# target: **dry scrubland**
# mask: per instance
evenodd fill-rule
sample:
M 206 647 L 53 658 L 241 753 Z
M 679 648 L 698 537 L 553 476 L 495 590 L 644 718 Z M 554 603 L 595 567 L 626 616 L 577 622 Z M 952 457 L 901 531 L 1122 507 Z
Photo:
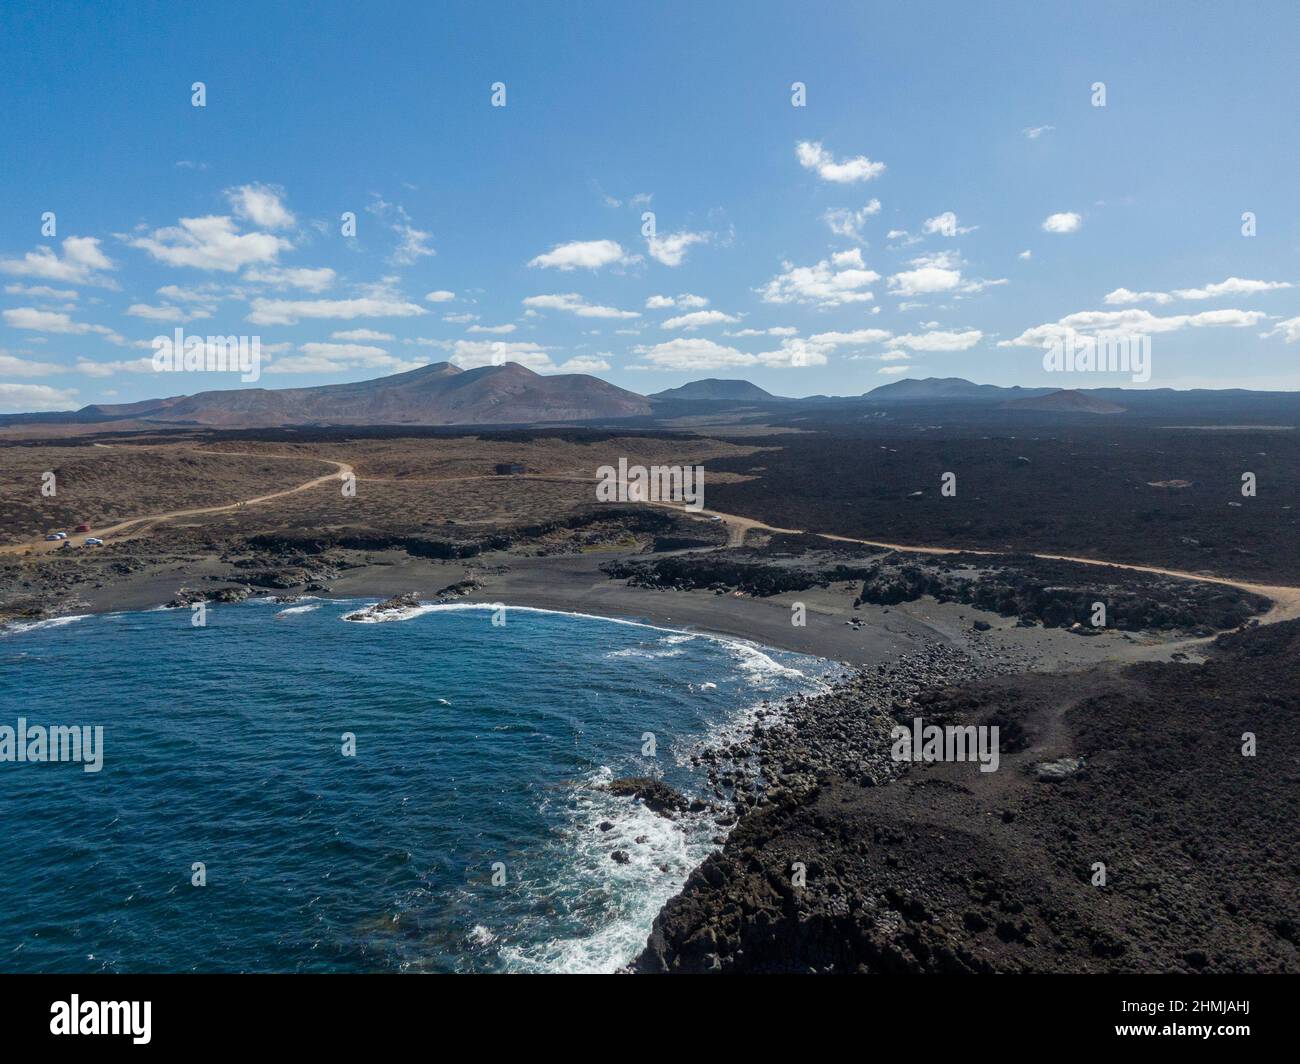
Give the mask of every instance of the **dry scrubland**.
M 448 522 L 488 526 L 531 524 L 594 505 L 596 469 L 624 458 L 639 464 L 706 464 L 719 459 L 752 456 L 758 450 L 714 440 L 616 436 L 584 443 L 554 437 L 512 441 L 474 436 L 367 440 L 346 439 L 298 443 L 213 439 L 197 434 L 170 442 L 134 443 L 128 438 L 108 438 L 98 445 L 0 447 L 0 536 L 9 544 L 36 539 L 48 530 L 89 522 L 93 528 L 126 519 L 173 511 L 225 505 L 290 488 L 329 473 L 328 461 L 351 464 L 358 479 L 355 498 L 327 485 L 238 510 L 181 517 L 174 524 L 216 535 L 250 535 L 270 529 L 362 529 L 404 533 L 443 529 Z M 41 474 L 48 469 L 57 474 L 58 495 L 50 500 L 40 496 Z M 495 476 L 498 462 L 524 465 L 525 476 Z M 716 475 L 716 483 L 744 478 L 732 473 Z
M 237 461 L 215 455 L 197 453 L 191 445 L 166 444 L 117 446 L 0 446 L 0 543 L 14 543 L 34 539 L 53 529 L 69 530 L 82 522 L 90 523 L 92 529 L 132 517 L 167 511 L 219 505 L 276 491 L 287 485 L 308 480 L 328 472 L 328 467 L 305 456 L 295 460 L 241 458 Z M 55 472 L 57 494 L 50 499 L 41 495 L 42 473 Z

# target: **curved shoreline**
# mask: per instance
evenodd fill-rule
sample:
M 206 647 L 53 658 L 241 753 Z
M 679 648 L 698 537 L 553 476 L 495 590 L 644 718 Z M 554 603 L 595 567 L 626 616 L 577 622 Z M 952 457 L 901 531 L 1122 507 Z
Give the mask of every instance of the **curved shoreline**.
M 838 663 L 814 656 L 806 669 L 803 660 L 788 665 L 774 657 L 797 654 L 748 639 L 715 632 L 667 627 L 638 619 L 508 603 L 431 601 L 391 620 L 398 624 L 435 614 L 490 613 L 500 605 L 509 611 L 602 624 L 615 624 L 644 631 L 652 644 L 657 636 L 706 641 L 728 650 L 726 671 L 741 683 L 740 698 L 702 731 L 679 735 L 696 752 L 727 747 L 747 740 L 757 720 L 774 713 L 787 702 L 825 694 L 831 687 Z M 638 945 L 607 970 L 612 973 L 626 967 L 643 950 L 656 916 L 708 856 L 718 851 L 743 812 L 735 797 L 718 790 L 716 773 L 695 756 L 675 762 L 695 780 L 688 792 L 698 789 L 708 807 L 707 819 L 699 822 L 695 813 L 683 820 L 677 812 L 668 818 L 684 839 L 709 833 L 718 836 L 665 896 L 653 899 L 653 914 L 635 929 Z M 100 610 L 93 613 L 71 614 L 13 626 L 11 633 L 15 636 L 62 628 L 84 620 L 187 610 L 183 605 L 157 604 L 135 609 Z M 363 606 L 380 601 L 374 596 L 284 596 L 317 608 L 330 603 L 343 608 L 334 619 L 344 621 L 348 606 Z M 215 608 L 262 607 L 272 621 L 288 603 L 275 601 L 278 596 L 259 594 L 237 603 L 217 604 Z M 767 680 L 779 677 L 787 688 L 791 685 L 799 689 L 792 696 L 767 695 Z M 617 921 L 596 931 L 597 937 L 617 930 L 625 936 L 630 929 Z M 619 774 L 607 765 L 600 770 L 614 779 Z M 756 672 L 749 672 L 747 663 L 757 658 Z M 761 685 L 750 694 L 744 694 L 748 684 Z M 605 815 L 618 822 L 620 817 L 609 811 Z

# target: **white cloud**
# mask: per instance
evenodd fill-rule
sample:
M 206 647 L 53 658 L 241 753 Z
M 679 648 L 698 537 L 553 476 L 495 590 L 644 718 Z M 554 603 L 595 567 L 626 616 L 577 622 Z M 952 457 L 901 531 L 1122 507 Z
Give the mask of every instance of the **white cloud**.
M 101 334 L 114 343 L 123 343 L 123 338 L 111 329 L 104 326 L 74 322 L 67 313 L 46 311 L 30 307 L 23 307 L 3 310 L 3 317 L 6 323 L 13 328 L 50 333 L 67 334 Z
M 732 347 L 721 345 L 713 341 L 700 338 L 678 338 L 649 348 L 634 349 L 654 368 L 668 370 L 705 370 L 729 367 L 754 365 L 757 361 L 756 357 Z
M 438 303 L 451 301 L 455 299 L 455 293 L 447 290 L 437 290 L 426 293 L 425 300 L 432 303 Z
M 1032 259 L 1032 251 L 1027 249 L 1022 251 L 1018 254 L 1018 258 L 1022 260 L 1028 260 Z
M 568 360 L 557 367 L 559 373 L 581 373 L 588 374 L 606 371 L 611 368 L 611 364 L 606 358 L 595 356 L 577 356 Z
M 883 341 L 889 339 L 892 335 L 888 330 L 867 328 L 845 332 L 841 331 L 822 332 L 809 337 L 809 343 L 816 346 L 832 349 L 839 346 L 851 345 L 855 346 Z
M 241 288 L 224 286 L 213 283 L 208 283 L 195 287 L 189 287 L 174 285 L 166 285 L 157 289 L 157 294 L 172 303 L 192 303 L 205 309 L 212 310 L 224 299 L 243 299 L 245 294 Z
M 394 334 L 362 328 L 364 329 L 357 329 L 331 332 L 331 339 L 338 341 L 356 342 L 369 341 L 391 341 L 395 339 Z
M 1046 232 L 1058 234 L 1066 234 L 1076 232 L 1081 226 L 1082 219 L 1079 214 L 1072 212 L 1060 212 L 1049 215 L 1043 222 L 1041 228 Z
M 831 154 L 823 148 L 821 142 L 800 141 L 796 146 L 796 155 L 801 166 L 816 172 L 821 179 L 836 183 L 853 183 L 872 179 L 880 175 L 885 169 L 885 164 L 875 162 L 862 155 L 836 162 Z
M 1175 290 L 1174 295 L 1184 300 L 1202 300 L 1227 295 L 1249 295 L 1271 290 L 1288 289 L 1294 286 L 1289 282 L 1273 282 L 1238 278 L 1234 276 L 1222 281 L 1199 288 Z
M 20 259 L 0 260 L 0 271 L 13 275 L 34 277 L 72 284 L 95 284 L 111 287 L 113 283 L 100 274 L 114 268 L 114 263 L 100 250 L 98 238 L 71 236 L 62 242 L 63 253 L 61 257 L 48 246 L 40 246 Z
M 873 198 L 863 207 L 856 210 L 845 208 L 828 209 L 823 215 L 823 219 L 833 234 L 860 242 L 862 238 L 862 229 L 869 218 L 878 214 L 881 209 L 880 199 Z
M 299 350 L 305 354 L 340 359 L 384 359 L 390 354 L 385 349 L 369 345 L 350 343 L 309 342 L 299 345 Z
M 1046 132 L 1054 131 L 1055 127 L 1050 125 L 1042 125 L 1044 126 L 1029 127 L 1022 130 L 1023 135 L 1032 140 L 1037 139 Z
M 626 319 L 640 317 L 639 312 L 625 311 L 612 307 L 588 304 L 579 293 L 566 293 L 526 297 L 522 302 L 527 308 L 559 310 L 570 312 L 581 317 Z
M 473 325 L 468 328 L 468 333 L 485 334 L 509 334 L 514 332 L 517 328 L 516 324 L 509 323 L 501 325 L 491 326 Z
M 898 273 L 890 276 L 887 283 L 894 295 L 905 297 L 939 293 L 954 290 L 961 282 L 961 270 L 935 266 L 924 266 L 915 269 Z
M 58 389 L 44 385 L 0 383 L 0 412 L 20 413 L 65 410 L 70 408 L 76 401 L 76 390 Z
M 1160 304 L 1165 304 L 1173 301 L 1173 297 L 1170 293 L 1148 291 L 1136 292 L 1121 287 L 1106 294 L 1103 301 L 1109 305 L 1127 305 L 1142 302 L 1154 302 Z
M 306 374 L 324 374 L 359 369 L 381 370 L 388 374 L 402 372 L 421 367 L 422 362 L 403 360 L 376 346 L 352 343 L 309 342 L 299 345 L 299 355 L 281 358 L 277 355 L 268 365 L 266 372 L 281 374 L 295 373 Z
M 925 220 L 922 227 L 925 234 L 929 235 L 938 234 L 946 236 L 964 235 L 979 227 L 971 226 L 963 227 L 959 225 L 956 214 L 951 211 L 946 211 L 940 214 Z
M 946 352 L 964 351 L 972 347 L 982 339 L 983 335 L 979 330 L 954 331 L 950 330 L 932 330 L 922 334 L 906 334 L 894 338 L 893 343 L 913 351 Z
M 42 377 L 65 372 L 66 367 L 51 363 L 32 361 L 11 355 L 4 351 L 0 351 L 0 374 L 19 377 Z
M 388 261 L 396 265 L 411 265 L 421 257 L 436 255 L 436 251 L 427 244 L 432 235 L 415 227 L 407 211 L 399 204 L 388 203 L 377 194 L 365 210 L 382 219 L 399 238 L 398 244 Z
M 679 266 L 684 260 L 688 248 L 694 244 L 707 243 L 711 238 L 711 234 L 682 231 L 661 237 L 656 235 L 648 238 L 648 251 L 652 258 L 669 267 Z
M 884 366 L 878 369 L 877 373 L 883 375 L 899 375 L 908 372 L 912 369 L 912 365 L 905 364 L 899 365 Z
M 278 229 L 290 227 L 295 224 L 295 217 L 283 204 L 284 190 L 280 187 L 263 185 L 256 183 L 227 189 L 225 193 L 236 216 L 244 219 L 261 228 Z
M 122 372 L 133 373 L 156 373 L 151 356 L 128 360 L 94 361 L 82 358 L 78 360 L 75 367 L 78 372 L 86 376 L 97 378 L 106 378 Z
M 710 301 L 706 298 L 701 296 L 686 293 L 675 296 L 653 295 L 646 300 L 645 305 L 647 309 L 665 309 L 677 307 L 688 309 L 706 307 Z
M 302 301 L 254 299 L 247 320 L 255 324 L 272 325 L 293 325 L 303 318 L 318 319 L 351 319 L 361 317 L 405 317 L 425 314 L 425 310 L 416 304 L 391 298 L 364 297 L 338 300 L 306 300 Z
M 145 250 L 157 260 L 172 266 L 232 272 L 255 263 L 274 262 L 280 252 L 293 248 L 288 240 L 262 232 L 239 233 L 229 216 L 207 216 L 199 218 L 182 218 L 178 227 L 166 227 L 155 230 L 152 235 L 128 240 L 129 245 Z
M 750 337 L 768 335 L 782 337 L 789 337 L 797 334 L 798 329 L 791 327 L 772 327 L 765 329 L 749 328 L 725 333 L 724 335 L 737 338 Z
M 551 250 L 533 258 L 527 265 L 536 268 L 553 268 L 566 271 L 582 268 L 594 270 L 607 265 L 629 262 L 628 256 L 620 244 L 612 240 L 576 241 L 553 246 Z
M 336 272 L 332 268 L 253 267 L 244 272 L 242 279 L 251 283 L 268 284 L 277 287 L 292 287 L 318 293 L 332 286 L 336 279 Z
M 417 229 L 408 223 L 403 222 L 393 226 L 394 231 L 398 233 L 400 241 L 390 258 L 391 262 L 398 265 L 410 265 L 422 257 L 436 255 L 435 249 L 430 246 L 431 234 L 425 231 Z
M 1300 317 L 1295 317 L 1279 322 L 1276 328 L 1267 335 L 1280 335 L 1284 337 L 1286 343 L 1300 342 Z
M 79 293 L 73 289 L 57 289 L 43 285 L 27 285 L 17 283 L 4 286 L 6 294 L 26 296 L 31 299 L 39 299 L 61 301 L 76 301 L 79 297 Z
M 826 364 L 825 353 L 798 339 L 785 340 L 778 350 L 757 354 L 743 352 L 735 348 L 700 338 L 678 338 L 649 347 L 640 347 L 633 349 L 648 365 L 639 368 L 685 371 L 699 371 L 759 365 L 774 368 L 789 368 Z
M 474 341 L 458 340 L 455 344 L 451 361 L 462 369 L 471 369 L 491 365 L 500 365 L 506 362 L 514 362 L 538 372 L 555 370 L 555 366 L 545 349 L 533 342 L 511 341 Z
M 1206 285 L 1200 288 L 1180 289 L 1169 292 L 1148 291 L 1134 292 L 1124 288 L 1115 289 L 1104 297 L 1104 302 L 1109 305 L 1127 305 L 1142 302 L 1153 302 L 1159 305 L 1168 304 L 1176 299 L 1187 300 L 1202 300 L 1228 296 L 1252 295 L 1262 292 L 1295 287 L 1289 282 L 1275 282 L 1228 277 L 1225 281 Z
M 207 318 L 211 316 L 208 311 L 200 308 L 184 309 L 169 305 L 158 306 L 140 303 L 129 305 L 126 312 L 130 316 L 138 317 L 153 321 L 181 323 L 197 319 Z
M 829 307 L 872 300 L 875 296 L 868 287 L 881 277 L 875 271 L 865 268 L 860 251 L 854 249 L 847 252 L 840 252 L 809 267 L 797 267 L 789 262 L 782 262 L 783 272 L 758 290 L 764 302 L 775 303 L 803 303 Z
M 1267 317 L 1263 312 L 1232 309 L 1210 311 L 1192 315 L 1158 316 L 1140 308 L 1118 311 L 1085 311 L 1069 315 L 1054 323 L 1047 323 L 1029 328 L 1013 339 L 998 342 L 999 347 L 1021 346 L 1046 347 L 1071 336 L 1144 335 L 1171 332 L 1190 327 L 1252 327 Z
M 715 310 L 700 310 L 672 317 L 661 323 L 661 328 L 691 330 L 707 325 L 735 323 L 739 321 L 738 317 Z
M 961 269 L 963 262 L 955 251 L 944 251 L 921 256 L 910 261 L 914 269 L 891 275 L 887 282 L 892 294 L 903 298 L 938 294 L 948 292 L 971 294 L 977 293 L 988 287 L 1006 284 L 1006 279 L 981 279 L 963 280 Z M 904 303 L 900 309 L 910 306 Z

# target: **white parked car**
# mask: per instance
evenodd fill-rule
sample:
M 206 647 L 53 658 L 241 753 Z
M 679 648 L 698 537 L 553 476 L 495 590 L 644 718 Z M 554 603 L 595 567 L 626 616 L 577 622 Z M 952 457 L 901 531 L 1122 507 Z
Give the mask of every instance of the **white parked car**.
M 99 546 L 105 544 L 102 539 L 94 537 L 88 537 L 85 541 L 85 546 Z

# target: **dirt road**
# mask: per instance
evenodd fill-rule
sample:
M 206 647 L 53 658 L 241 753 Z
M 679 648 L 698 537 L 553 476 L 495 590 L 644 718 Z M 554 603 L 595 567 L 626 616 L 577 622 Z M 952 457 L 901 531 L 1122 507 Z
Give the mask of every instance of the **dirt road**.
M 335 471 L 287 489 L 227 504 L 162 512 L 131 518 L 84 533 L 70 534 L 66 541 L 50 542 L 43 539 L 30 542 L 0 546 L 0 554 L 12 554 L 29 552 L 47 552 L 62 549 L 65 542 L 77 546 L 83 546 L 87 538 L 110 539 L 129 531 L 137 532 L 148 525 L 172 519 L 232 511 L 302 492 L 341 478 L 353 472 L 353 467 L 348 463 L 315 457 L 313 460 L 334 466 Z M 226 451 L 208 451 L 193 449 L 191 453 L 220 456 L 235 455 L 259 458 L 300 458 L 298 456 Z
M 91 535 L 104 539 L 142 530 L 152 524 L 178 518 L 225 512 L 260 504 L 312 489 L 353 473 L 351 463 L 316 457 L 314 460 L 334 466 L 336 471 L 283 490 L 228 504 L 164 512 L 127 519 L 103 528 L 69 537 L 69 541 L 49 543 L 43 540 L 0 547 L 0 553 L 44 552 L 61 549 L 63 542 L 81 545 Z M 1270 623 L 1300 617 L 1300 588 L 1294 587 L 1256 584 L 1224 577 L 1100 559 L 1025 551 L 1033 557 L 1161 575 L 1179 579 L 1219 584 L 1261 595 L 1273 601 L 1273 608 L 1261 619 L 1261 623 Z M 934 546 L 899 544 L 799 529 L 782 528 L 740 515 L 705 509 L 696 515 L 724 522 L 728 530 L 728 547 L 743 546 L 747 534 L 753 530 L 776 533 L 817 535 L 829 541 L 875 547 L 903 552 L 940 555 L 963 553 L 991 556 L 1006 552 Z M 232 451 L 206 451 L 194 449 L 193 454 L 263 458 L 300 458 L 304 456 Z M 542 474 L 527 474 L 517 479 L 564 481 L 584 481 L 592 478 Z M 499 479 L 493 476 L 474 475 L 444 479 L 454 481 Z M 654 502 L 649 503 L 684 512 L 685 506 L 676 502 Z

